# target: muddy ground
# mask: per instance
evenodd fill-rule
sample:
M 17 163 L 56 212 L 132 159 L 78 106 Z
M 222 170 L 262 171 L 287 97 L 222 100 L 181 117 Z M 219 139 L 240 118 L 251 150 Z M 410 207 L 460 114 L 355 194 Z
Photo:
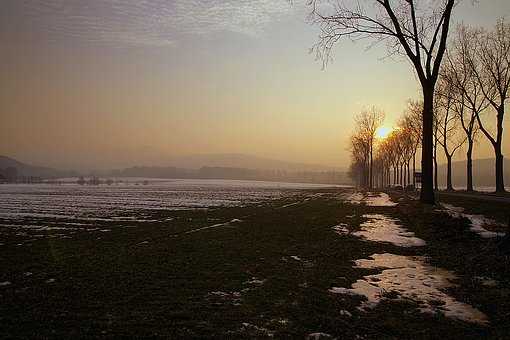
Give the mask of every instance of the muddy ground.
M 478 339 L 482 337 L 498 339 L 510 338 L 510 259 L 497 252 L 496 239 L 486 239 L 471 231 L 468 219 L 452 217 L 436 207 L 423 206 L 411 196 L 389 193 L 395 206 L 371 206 L 346 200 L 349 189 L 301 191 L 301 196 L 238 208 L 157 212 L 160 223 L 106 223 L 94 230 L 69 232 L 57 229 L 17 232 L 3 228 L 0 235 L 0 336 L 4 338 L 107 338 L 130 337 L 165 338 L 302 338 L 318 332 L 338 338 L 381 339 L 428 339 L 441 338 Z M 438 291 L 464 306 L 468 306 L 485 316 L 487 320 L 478 322 L 449 315 L 441 310 L 445 301 L 428 301 L 429 311 L 423 311 L 423 300 L 391 290 L 383 291 L 379 302 L 369 305 L 363 295 L 334 291 L 339 288 L 352 289 L 355 283 L 367 276 L 381 274 L 381 268 L 357 268 L 355 260 L 370 260 L 373 254 L 388 254 L 424 260 L 423 264 L 455 275 Z M 390 218 L 424 244 L 405 245 L 367 239 L 361 232 L 369 219 L 366 214 L 378 214 Z M 490 205 L 459 198 L 453 203 L 477 214 L 485 213 L 501 222 L 506 222 L 509 204 L 491 202 Z

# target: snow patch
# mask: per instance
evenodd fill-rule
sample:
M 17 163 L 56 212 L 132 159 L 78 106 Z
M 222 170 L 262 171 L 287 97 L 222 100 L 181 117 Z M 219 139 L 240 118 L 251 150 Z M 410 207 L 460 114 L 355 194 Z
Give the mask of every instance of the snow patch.
M 349 194 L 344 194 L 340 196 L 343 200 L 349 203 L 358 205 L 363 203 L 368 206 L 377 207 L 393 207 L 399 204 L 392 201 L 388 194 L 382 192 L 378 193 L 369 192 L 365 193 L 359 192 Z
M 253 332 L 257 334 L 255 335 L 262 336 L 273 338 L 274 336 L 274 332 L 266 328 L 257 326 L 249 323 L 244 322 L 246 323 L 242 323 L 242 330 L 244 331 Z
M 309 334 L 305 337 L 305 340 L 320 340 L 333 339 L 333 337 L 329 334 L 321 332 L 318 332 Z
M 488 225 L 497 226 L 503 226 L 503 225 L 493 220 L 482 215 L 468 214 L 464 213 L 464 208 L 451 205 L 445 203 L 441 203 L 441 205 L 445 211 L 452 217 L 456 218 L 460 218 L 464 217 L 470 220 L 470 230 L 478 234 L 483 238 L 487 238 L 502 237 L 506 234 L 502 232 L 493 232 L 484 228 Z
M 398 203 L 392 202 L 388 194 L 384 193 L 380 193 L 376 194 L 368 192 L 368 197 L 367 195 L 364 199 L 365 203 L 367 206 L 378 207 L 393 207 L 398 205 Z
M 349 226 L 348 225 L 344 223 L 340 223 L 339 225 L 332 227 L 332 228 L 335 232 L 336 233 L 340 235 L 347 235 L 351 232 L 350 231 L 347 226 Z
M 362 230 L 352 233 L 354 235 L 370 241 L 390 243 L 402 247 L 417 247 L 426 245 L 425 241 L 416 237 L 414 233 L 407 230 L 398 224 L 399 220 L 380 214 L 367 214 L 362 216 L 369 219 L 360 225 L 361 229 Z
M 449 271 L 427 265 L 423 257 L 411 257 L 386 253 L 372 255 L 370 259 L 364 259 L 356 260 L 354 268 L 369 269 L 381 269 L 380 274 L 368 275 L 352 284 L 352 288 L 334 287 L 330 289 L 330 293 L 341 294 L 361 295 L 367 298 L 359 308 L 363 310 L 375 307 L 384 299 L 400 300 L 404 298 L 413 300 L 419 303 L 419 310 L 426 313 L 442 313 L 446 316 L 468 322 L 484 324 L 488 322 L 487 316 L 480 311 L 465 303 L 459 302 L 442 291 L 455 285 L 451 282 L 457 277 Z M 394 293 L 398 297 L 389 297 L 389 293 Z
M 244 284 L 255 285 L 261 285 L 265 283 L 267 281 L 264 279 L 262 280 L 255 277 L 253 277 L 248 281 L 244 282 Z

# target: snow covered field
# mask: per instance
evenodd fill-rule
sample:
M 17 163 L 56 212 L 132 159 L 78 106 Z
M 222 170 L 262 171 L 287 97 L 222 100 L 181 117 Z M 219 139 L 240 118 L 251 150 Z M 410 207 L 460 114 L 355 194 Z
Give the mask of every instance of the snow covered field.
M 39 221 L 49 219 L 69 222 L 77 220 L 84 224 L 102 221 L 154 222 L 152 215 L 159 210 L 175 210 L 199 208 L 241 206 L 291 196 L 303 189 L 330 187 L 326 185 L 249 181 L 211 180 L 150 180 L 147 185 L 142 185 L 137 182 L 97 186 L 79 185 L 69 182 L 65 184 L 0 185 L 0 226 L 10 225 L 19 221 L 28 219 L 37 226 Z

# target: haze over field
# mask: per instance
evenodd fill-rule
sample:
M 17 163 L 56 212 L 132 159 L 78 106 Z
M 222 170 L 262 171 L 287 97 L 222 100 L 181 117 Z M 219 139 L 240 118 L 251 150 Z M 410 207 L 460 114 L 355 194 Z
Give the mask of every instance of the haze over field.
M 119 168 L 142 164 L 166 166 L 172 165 L 170 160 L 181 155 L 237 153 L 250 154 L 293 162 L 346 167 L 350 159 L 345 146 L 353 127 L 352 114 L 376 103 L 386 112 L 386 125 L 393 125 L 403 110 L 406 99 L 420 97 L 420 91 L 407 62 L 397 57 L 382 59 L 387 53 L 384 46 L 376 46 L 365 52 L 366 44 L 345 42 L 334 50 L 335 60 L 322 72 L 322 64 L 306 52 L 317 40 L 318 28 L 305 22 L 307 10 L 302 2 L 258 0 L 254 1 L 215 0 L 211 2 L 191 1 L 151 1 L 5 0 L 0 11 L 0 40 L 3 46 L 0 67 L 0 153 L 31 164 L 78 170 Z M 475 2 L 463 1 L 455 11 L 453 26 L 462 20 L 466 24 L 492 26 L 495 17 L 510 16 L 510 2 L 503 0 Z M 474 158 L 493 157 L 484 138 L 480 138 Z M 510 143 L 505 141 L 503 153 L 510 154 Z
M 510 0 L 2 0 L 0 10 L 0 320 L 2 338 L 17 339 L 129 338 L 138 339 L 507 339 L 510 332 L 510 130 Z

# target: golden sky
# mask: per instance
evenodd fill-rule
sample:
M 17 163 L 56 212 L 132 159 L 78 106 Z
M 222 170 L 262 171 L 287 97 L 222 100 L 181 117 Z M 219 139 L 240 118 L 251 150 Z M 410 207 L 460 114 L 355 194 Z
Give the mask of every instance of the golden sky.
M 175 155 L 213 153 L 244 153 L 285 160 L 347 167 L 349 161 L 345 143 L 353 128 L 353 115 L 364 108 L 376 105 L 387 112 L 387 125 L 393 124 L 404 109 L 408 98 L 419 99 L 418 85 L 407 61 L 399 58 L 385 58 L 386 52 L 383 46 L 367 50 L 364 42 L 353 43 L 345 41 L 334 50 L 334 61 L 325 69 L 307 50 L 316 42 L 317 28 L 305 23 L 306 11 L 299 2 L 292 6 L 285 0 L 140 1 L 132 0 L 4 0 L 0 13 L 0 40 L 2 44 L 2 60 L 0 66 L 0 154 L 36 164 L 79 169 L 118 167 L 140 164 L 169 165 L 166 159 Z M 510 2 L 506 0 L 484 0 L 474 4 L 465 0 L 456 10 L 455 21 L 490 27 L 498 17 L 510 15 Z M 482 141 L 477 147 L 477 157 L 491 157 L 491 152 Z M 510 136 L 504 141 L 506 154 L 510 154 Z

